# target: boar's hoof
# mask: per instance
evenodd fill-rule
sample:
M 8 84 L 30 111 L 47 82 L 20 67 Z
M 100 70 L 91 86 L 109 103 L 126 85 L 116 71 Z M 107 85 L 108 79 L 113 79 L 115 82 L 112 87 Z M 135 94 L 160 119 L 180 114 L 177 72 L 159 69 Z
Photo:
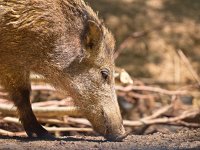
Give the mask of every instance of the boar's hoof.
M 33 138 L 44 139 L 49 140 L 53 140 L 56 138 L 54 136 L 47 132 L 38 134 L 37 133 L 33 133 L 27 132 L 29 138 Z
M 55 140 L 56 138 L 54 136 L 49 133 L 48 134 L 40 135 L 38 138 L 49 140 Z

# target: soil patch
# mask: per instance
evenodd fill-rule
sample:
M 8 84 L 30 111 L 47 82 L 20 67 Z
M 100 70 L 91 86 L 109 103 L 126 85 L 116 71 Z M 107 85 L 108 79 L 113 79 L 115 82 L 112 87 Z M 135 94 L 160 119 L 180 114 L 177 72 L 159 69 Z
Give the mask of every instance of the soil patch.
M 161 150 L 170 149 L 200 149 L 200 129 L 196 130 L 183 130 L 177 133 L 164 134 L 158 133 L 151 135 L 131 135 L 126 138 L 123 142 L 113 142 L 105 141 L 102 137 L 80 136 L 75 136 L 65 137 L 58 139 L 50 141 L 42 140 L 33 140 L 25 138 L 13 137 L 14 138 L 7 137 L 5 136 L 0 139 L 0 149 L 11 149 L 9 150 L 16 149 L 20 149 L 18 150 L 27 149 L 53 149 L 57 150 L 72 149 L 100 149 L 98 150 L 105 149 L 117 149 L 121 150 L 132 149 L 138 149 L 153 150 L 157 149 Z

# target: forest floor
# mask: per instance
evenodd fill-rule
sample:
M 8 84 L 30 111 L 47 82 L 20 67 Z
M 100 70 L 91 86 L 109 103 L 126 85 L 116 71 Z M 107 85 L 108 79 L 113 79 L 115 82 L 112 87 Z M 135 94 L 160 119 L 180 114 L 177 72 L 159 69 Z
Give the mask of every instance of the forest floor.
M 12 137 L 14 138 L 3 136 L 5 137 L 1 137 L 0 142 L 0 149 L 4 149 L 2 150 L 8 149 L 12 150 L 13 149 L 18 150 L 29 149 L 33 150 L 34 149 L 53 149 L 57 150 L 72 149 L 92 149 L 90 150 L 97 149 L 99 150 L 104 149 L 117 149 L 121 150 L 132 149 L 153 150 L 180 149 L 184 149 L 182 150 L 191 149 L 200 149 L 200 130 L 183 130 L 177 133 L 165 134 L 157 133 L 150 135 L 131 135 L 126 138 L 123 142 L 113 142 L 105 141 L 102 137 L 80 136 L 73 136 L 65 137 L 58 139 L 50 141 L 42 140 L 31 140 L 26 138 Z

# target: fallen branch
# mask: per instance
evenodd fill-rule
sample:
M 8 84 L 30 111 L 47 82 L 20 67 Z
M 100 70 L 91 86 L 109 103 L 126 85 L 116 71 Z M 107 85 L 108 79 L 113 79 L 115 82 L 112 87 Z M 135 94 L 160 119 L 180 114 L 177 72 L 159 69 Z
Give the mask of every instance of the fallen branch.
M 50 132 L 60 132 L 69 131 L 84 132 L 91 132 L 94 130 L 91 128 L 82 128 L 66 127 L 48 127 L 44 126 L 44 128 Z M 18 118 L 8 117 L 3 118 L 3 121 L 6 122 L 20 124 L 20 123 Z M 48 121 L 45 123 L 50 122 L 48 123 L 59 124 L 66 124 L 68 123 L 63 121 L 59 121 L 56 119 L 44 119 L 44 121 Z M 9 131 L 3 130 L 1 131 L 0 129 L 0 134 L 3 135 L 13 136 L 17 134 Z M 40 121 L 41 121 L 41 119 L 37 119 Z M 87 122 L 87 121 L 85 118 L 84 120 Z M 72 121 L 72 118 L 71 119 Z
M 151 94 L 141 94 L 134 92 L 128 92 L 127 95 L 133 98 L 142 99 L 154 99 L 158 96 L 154 94 L 155 95 Z M 125 95 L 127 94 L 123 92 L 124 96 Z M 120 95 L 120 93 L 117 94 Z
M 38 118 L 38 121 L 42 123 L 53 124 L 60 124 L 65 125 L 70 124 L 74 123 L 72 124 L 80 124 L 88 126 L 91 126 L 91 124 L 87 119 L 81 118 L 77 118 L 67 117 L 67 119 L 63 121 L 64 120 L 54 119 Z M 21 124 L 18 118 L 12 117 L 4 117 L 2 120 L 5 122 L 13 123 L 17 124 Z
M 55 106 L 49 107 L 37 107 L 33 106 L 32 108 L 34 113 L 37 117 L 60 117 L 68 115 L 71 116 L 81 116 L 81 114 L 78 108 L 76 107 L 71 106 L 69 107 L 53 107 Z M 4 116 L 6 115 L 17 116 L 17 111 L 15 106 L 5 104 L 1 104 L 0 107 L 0 111 Z
M 190 62 L 183 52 L 184 51 L 178 50 L 178 53 L 180 57 L 184 63 L 186 65 L 188 69 L 191 73 L 193 77 L 197 82 L 200 88 L 200 79 L 198 75 L 194 69 L 193 68 Z
M 52 132 L 70 132 L 68 131 L 72 132 L 70 131 L 83 132 L 91 132 L 94 130 L 91 128 L 80 128 L 66 127 L 44 127 L 47 131 Z
M 143 31 L 138 32 L 134 32 L 127 37 L 119 46 L 119 47 L 116 51 L 114 55 L 114 59 L 116 59 L 119 55 L 127 46 L 130 41 L 134 39 L 142 37 L 147 35 L 153 31 L 161 29 L 163 26 L 159 26 L 161 25 L 154 27 L 154 28 Z
M 116 85 L 115 88 L 115 89 L 120 91 L 127 92 L 134 90 L 145 91 L 153 92 L 169 95 L 183 95 L 187 94 L 187 91 L 186 90 L 178 91 L 180 90 L 175 91 L 171 91 L 157 87 L 145 86 L 138 86 L 130 85 L 125 87 Z M 44 90 L 55 91 L 55 89 L 54 88 L 50 86 L 36 85 L 32 85 L 32 90 Z
M 157 111 L 152 115 L 148 117 L 143 118 L 138 121 L 133 121 L 125 120 L 124 123 L 125 126 L 141 126 L 145 124 L 147 125 L 165 123 L 176 122 L 199 114 L 199 111 L 194 111 L 190 112 L 186 111 L 182 113 L 182 115 L 176 117 L 168 118 L 162 118 L 154 119 L 158 117 L 172 108 L 172 105 L 168 105 L 170 106 L 166 106 Z M 67 115 L 74 116 L 78 116 L 82 114 L 79 112 L 77 107 L 47 107 L 49 108 L 41 107 L 33 107 L 33 110 L 36 116 L 40 118 L 45 117 L 59 117 Z M 1 104 L 0 107 L 0 111 L 4 116 L 7 115 L 12 115 L 17 116 L 16 112 L 16 108 L 6 104 Z M 90 124 L 86 119 L 68 118 L 68 122 L 73 122 L 90 126 Z M 19 120 L 16 120 L 8 118 L 4 118 L 5 121 L 11 121 L 16 123 Z M 60 121 L 58 121 L 57 122 L 57 123 L 65 123 Z M 56 123 L 55 119 L 54 122 L 55 123 Z
M 115 86 L 115 89 L 120 91 L 127 92 L 134 90 L 141 91 L 145 91 L 154 92 L 162 94 L 171 95 L 186 95 L 187 93 L 187 91 L 186 90 L 178 91 L 171 91 L 157 87 L 145 86 L 138 86 L 130 85 L 125 87 L 121 86 Z
M 36 107 L 40 107 L 55 106 L 74 106 L 74 104 L 72 100 L 71 99 L 67 100 L 69 99 L 64 99 L 59 101 L 57 100 L 51 100 L 47 101 L 37 102 L 32 103 L 32 106 Z
M 169 117 L 153 119 L 168 111 L 173 106 L 169 105 L 164 108 L 159 110 L 151 116 L 143 118 L 138 121 L 134 121 L 126 120 L 123 121 L 124 125 L 124 126 L 133 127 L 137 127 L 145 125 L 160 124 L 167 124 L 184 126 L 191 127 L 200 127 L 200 124 L 194 123 L 190 123 L 183 121 L 185 119 L 194 117 L 199 114 L 200 114 L 200 111 L 198 110 L 187 111 L 183 112 L 180 116 L 168 118 Z M 50 132 L 64 132 L 68 131 L 85 132 L 91 132 L 94 130 L 91 128 L 82 128 L 64 127 L 43 127 L 45 128 Z M 84 125 L 91 126 L 90 122 L 88 120 L 81 118 L 73 118 L 69 117 L 68 119 L 67 117 L 67 121 L 62 121 L 55 119 L 54 119 L 50 121 L 50 118 L 47 122 L 58 124 L 66 124 L 70 122 Z M 13 132 L 8 131 L 0 129 L 0 133 L 1 135 L 16 136 L 24 136 L 24 132 L 13 133 Z M 6 117 L 2 119 L 4 120 L 2 121 L 15 123 L 19 124 L 18 118 Z M 46 121 L 46 120 L 47 119 L 43 120 Z
M 69 132 L 73 131 L 78 132 L 91 132 L 95 131 L 91 128 L 81 128 L 65 127 L 43 127 L 49 132 L 54 132 L 52 133 L 57 132 Z M 13 132 L 1 129 L 0 130 L 0 135 L 11 136 L 18 136 L 23 137 L 27 136 L 26 132 L 22 131 L 24 132 Z
M 0 135 L 9 136 L 18 136 L 23 137 L 28 135 L 24 132 L 13 132 L 1 129 L 0 130 Z
M 150 116 L 146 117 L 140 120 L 151 120 L 156 118 L 160 116 L 168 111 L 173 108 L 173 105 L 172 104 L 170 105 L 165 106 L 158 110 Z
M 1 129 L 0 130 L 0 134 L 2 135 L 13 136 L 14 135 L 13 132 L 8 131 Z
M 134 121 L 124 120 L 124 125 L 127 126 L 133 127 L 138 126 L 146 125 L 159 124 L 165 124 L 179 121 L 184 120 L 184 119 L 193 117 L 199 114 L 200 114 L 199 110 L 197 111 L 189 112 L 187 111 L 183 112 L 182 115 L 175 117 L 168 118 L 168 117 L 163 118 L 159 118 L 150 120 L 141 119 L 140 121 Z
M 3 121 L 11 123 L 20 124 L 21 124 L 18 118 L 10 117 L 5 117 L 4 116 Z
M 52 91 L 56 91 L 55 88 L 51 87 L 53 86 L 47 85 L 31 85 L 31 89 L 34 90 L 38 91 L 39 90 L 45 90 Z
M 169 123 L 169 125 L 182 126 L 190 128 L 200 128 L 200 124 L 198 123 L 191 123 L 190 121 L 190 123 L 183 121 L 178 121 L 174 123 L 172 122 L 173 123 Z

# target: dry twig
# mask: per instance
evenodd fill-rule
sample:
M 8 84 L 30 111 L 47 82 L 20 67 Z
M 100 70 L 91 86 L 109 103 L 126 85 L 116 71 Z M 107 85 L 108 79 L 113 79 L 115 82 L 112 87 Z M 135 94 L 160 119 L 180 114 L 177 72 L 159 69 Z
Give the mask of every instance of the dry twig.
M 41 91 L 42 90 L 55 91 L 55 88 L 51 87 L 53 86 L 47 85 L 32 85 L 31 88 L 33 90 L 40 90 Z
M 123 122 L 125 126 L 133 127 L 137 127 L 145 125 L 160 124 L 167 124 L 180 125 L 190 127 L 199 127 L 200 125 L 195 123 L 190 123 L 182 121 L 185 119 L 194 117 L 200 113 L 199 110 L 186 111 L 184 112 L 179 116 L 168 118 L 169 117 L 160 118 L 156 118 L 158 117 L 172 108 L 172 105 L 169 105 L 157 111 L 152 115 L 148 117 L 143 118 L 138 121 L 136 121 L 124 120 Z M 56 119 L 52 120 L 48 119 L 49 120 L 45 119 L 42 121 L 56 124 L 66 124 L 70 122 L 73 123 L 80 124 L 88 126 L 91 126 L 90 122 L 88 120 L 81 118 L 73 118 L 69 117 L 68 116 L 67 121 L 61 121 Z M 83 128 L 63 127 L 44 127 L 50 132 L 61 132 L 68 131 L 87 132 L 91 132 L 94 130 L 91 128 Z M 24 136 L 24 132 L 21 132 L 15 133 L 1 129 L 0 132 L 1 135 L 16 136 Z M 4 120 L 2 121 L 9 122 L 20 124 L 17 118 L 7 117 L 6 117 L 2 119 Z
M 160 116 L 168 111 L 173 108 L 173 107 L 172 103 L 171 105 L 166 105 L 168 106 L 162 107 L 162 108 L 158 110 L 150 116 L 146 117 L 140 120 L 151 120 L 156 118 Z
M 178 53 L 180 57 L 184 63 L 187 67 L 188 69 L 191 73 L 193 77 L 197 82 L 200 88 L 200 79 L 198 75 L 192 66 L 190 62 L 183 52 L 184 51 L 178 50 Z
M 0 135 L 11 136 L 18 136 L 23 137 L 21 136 L 26 136 L 26 133 L 24 132 L 13 132 L 1 129 L 0 130 Z
M 116 89 L 117 90 L 125 92 L 128 92 L 133 90 L 142 91 L 156 92 L 157 93 L 169 95 L 186 95 L 187 93 L 187 91 L 186 90 L 178 91 L 171 91 L 157 87 L 145 86 L 138 86 L 130 85 L 125 87 L 121 86 L 117 86 L 115 87 Z
M 127 46 L 127 45 L 131 40 L 142 37 L 147 35 L 153 31 L 161 29 L 163 26 L 159 26 L 161 25 L 154 27 L 154 28 L 143 31 L 138 32 L 134 32 L 129 36 L 120 44 L 118 49 L 116 51 L 114 55 L 115 60 L 120 54 Z
M 49 107 L 35 107 L 33 106 L 32 108 L 34 112 L 34 114 L 38 117 L 60 117 L 68 115 L 71 116 L 81 116 L 81 114 L 78 108 L 76 107 L 71 106 L 67 107 L 53 107 L 55 106 Z M 12 106 L 13 105 L 1 104 L 0 107 L 0 111 L 4 116 L 6 115 L 17 116 L 17 114 L 16 107 Z
M 69 131 L 84 132 L 91 132 L 94 130 L 91 128 L 80 128 L 66 127 L 44 127 L 47 131 L 52 132 L 68 132 L 66 131 L 70 132 Z
M 183 112 L 180 116 L 168 118 L 168 117 L 154 119 L 148 120 L 142 119 L 139 121 L 132 121 L 126 120 L 124 121 L 124 125 L 132 127 L 145 125 L 160 124 L 167 124 L 180 121 L 186 119 L 186 118 L 190 118 L 195 116 L 199 114 L 200 113 L 199 110 L 197 111 L 198 110 L 190 112 L 187 111 Z

